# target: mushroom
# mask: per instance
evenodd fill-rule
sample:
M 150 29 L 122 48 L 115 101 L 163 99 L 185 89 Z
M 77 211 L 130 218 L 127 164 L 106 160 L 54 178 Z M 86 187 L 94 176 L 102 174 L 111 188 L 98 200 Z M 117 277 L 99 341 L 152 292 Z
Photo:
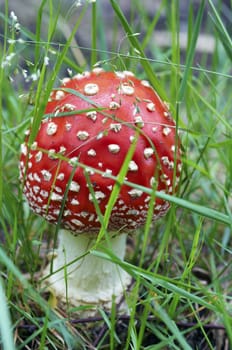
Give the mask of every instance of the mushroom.
M 113 187 L 132 143 L 136 142 L 134 154 L 128 164 L 126 178 L 129 182 L 170 194 L 175 193 L 181 174 L 180 143 L 176 131 L 175 124 L 170 114 L 167 104 L 163 102 L 147 81 L 137 79 L 131 71 L 107 72 L 100 68 L 96 68 L 92 72 L 88 72 L 64 79 L 60 88 L 53 90 L 46 107 L 45 114 L 33 143 L 29 144 L 30 131 L 26 131 L 26 138 L 21 148 L 20 169 L 20 177 L 23 184 L 23 191 L 31 209 L 48 221 L 62 226 L 59 236 L 59 244 L 53 261 L 45 271 L 49 276 L 47 280 L 57 295 L 75 305 L 91 304 L 111 307 L 112 298 L 120 299 L 131 280 L 130 276 L 119 266 L 89 252 L 94 245 L 101 226 L 98 209 L 104 215 Z M 110 215 L 107 231 L 110 238 L 104 242 L 120 260 L 124 260 L 127 232 L 134 232 L 146 222 L 150 196 L 137 186 L 131 188 L 128 183 L 123 183 Z M 153 221 L 165 215 L 170 205 L 167 201 L 157 197 L 154 202 Z

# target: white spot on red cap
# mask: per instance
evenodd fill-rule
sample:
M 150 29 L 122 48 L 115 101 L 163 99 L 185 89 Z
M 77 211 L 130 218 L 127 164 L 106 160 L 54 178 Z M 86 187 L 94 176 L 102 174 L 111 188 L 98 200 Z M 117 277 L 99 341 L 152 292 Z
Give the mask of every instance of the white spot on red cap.
M 89 83 L 85 85 L 84 88 L 84 92 L 86 95 L 90 95 L 91 96 L 97 94 L 99 90 L 99 86 L 97 84 L 93 83 Z
M 33 190 L 35 194 L 38 194 L 40 190 L 40 187 L 38 186 L 33 186 Z
M 150 87 L 150 83 L 146 80 L 141 80 L 141 85 L 145 86 L 146 87 Z
M 35 141 L 34 141 L 31 146 L 31 150 L 36 150 L 37 149 L 38 143 Z
M 154 152 L 153 148 L 149 147 L 147 148 L 145 148 L 144 151 L 144 157 L 147 159 L 151 157 L 154 153 Z
M 115 74 L 118 78 L 123 79 L 125 78 L 125 76 L 124 72 L 120 71 L 115 71 Z
M 84 78 L 83 74 L 78 73 L 72 77 L 74 78 L 72 79 L 80 80 Z
M 97 140 L 101 140 L 99 139 L 103 138 L 104 134 L 103 132 L 99 132 L 97 136 L 96 137 Z
M 64 104 L 60 109 L 60 112 L 69 111 L 74 111 L 76 108 L 76 106 L 72 104 L 68 103 Z
M 112 170 L 110 169 L 106 169 L 105 173 L 102 174 L 103 177 L 108 177 L 112 175 Z
M 41 190 L 40 193 L 41 196 L 45 198 L 48 198 L 49 194 L 49 192 L 45 190 Z
M 42 151 L 38 151 L 35 155 L 35 160 L 36 162 L 40 162 L 42 159 L 43 154 Z
M 71 205 L 79 205 L 80 204 L 78 200 L 74 198 L 72 198 L 71 203 Z
M 72 223 L 77 226 L 80 227 L 84 227 L 85 226 L 80 220 L 76 219 L 72 219 L 71 222 Z
M 168 156 L 165 156 L 161 157 L 161 160 L 165 166 L 166 165 L 169 169 L 173 169 L 174 167 L 174 162 L 171 160 L 169 160 Z
M 65 128 L 68 132 L 69 131 L 71 130 L 72 124 L 68 122 L 66 122 L 65 124 Z
M 104 69 L 100 67 L 96 67 L 91 71 L 94 73 L 98 75 L 103 72 L 104 72 Z
M 123 73 L 124 73 L 126 77 L 134 77 L 134 73 L 130 71 L 126 70 L 124 70 Z
M 41 181 L 41 179 L 37 173 L 34 173 L 34 180 L 40 183 Z
M 108 117 L 106 117 L 102 119 L 102 123 L 105 124 L 106 124 L 107 120 L 108 122 Z
M 47 127 L 46 131 L 47 135 L 52 135 L 56 134 L 57 130 L 58 127 L 56 123 L 53 122 L 49 122 L 47 126 Z
M 93 214 L 91 214 L 88 220 L 90 222 L 91 222 L 95 219 L 95 215 Z
M 25 143 L 24 143 L 22 144 L 21 145 L 21 152 L 25 157 L 27 154 L 27 147 Z
M 80 188 L 80 185 L 75 181 L 71 181 L 70 185 L 69 190 L 75 192 L 79 192 Z
M 48 152 L 48 158 L 53 159 L 57 158 L 56 157 L 56 150 L 54 149 L 49 149 Z
M 164 116 L 166 117 L 170 117 L 170 113 L 166 111 L 164 111 Z
M 65 177 L 64 173 L 59 173 L 56 178 L 61 181 L 63 181 Z
M 139 171 L 138 170 L 138 166 L 134 160 L 133 160 L 129 162 L 129 166 L 128 169 L 133 172 Z
M 101 191 L 96 191 L 94 194 L 95 199 L 98 201 L 99 201 L 105 198 L 107 196 Z M 89 200 L 92 201 L 93 201 L 93 197 L 91 193 L 89 195 Z
M 155 111 L 155 104 L 152 102 L 148 102 L 150 103 L 147 103 L 146 107 L 148 111 L 153 112 Z
M 132 144 L 135 140 L 135 136 L 134 135 L 130 135 L 129 139 Z
M 84 141 L 88 139 L 89 135 L 89 133 L 87 131 L 81 130 L 77 132 L 77 136 L 79 140 Z
M 60 146 L 60 148 L 58 152 L 58 153 L 63 154 L 66 152 L 66 147 L 62 146 Z
M 120 146 L 117 144 L 109 144 L 108 147 L 109 152 L 113 154 L 115 154 L 119 153 L 120 149 Z
M 34 181 L 34 174 L 33 173 L 29 173 L 28 176 L 29 181 Z M 30 187 L 30 183 L 26 183 L 27 186 Z
M 66 77 L 62 79 L 61 83 L 64 85 L 65 85 L 70 82 L 71 79 L 68 77 Z
M 78 157 L 72 157 L 71 159 L 70 157 L 69 164 L 74 167 L 75 166 L 77 166 L 78 162 Z
M 113 132 L 117 133 L 121 130 L 122 126 L 120 123 L 111 123 L 110 126 L 110 130 L 115 131 Z
M 52 201 L 56 201 L 61 202 L 63 198 L 63 196 L 56 193 L 52 192 L 50 197 Z
M 86 114 L 87 118 L 88 118 L 95 122 L 97 118 L 97 111 L 88 111 Z
M 138 115 L 140 116 L 135 116 L 134 119 L 135 125 L 141 128 L 145 127 L 144 126 L 144 122 L 142 116 Z
M 58 216 L 60 214 L 60 210 L 58 209 L 54 209 L 53 212 L 53 214 Z
M 115 101 L 111 101 L 109 105 L 109 109 L 112 110 L 116 110 L 120 108 L 120 104 L 119 103 Z
M 141 197 L 141 196 L 143 193 L 144 192 L 138 189 L 130 189 L 132 190 L 128 191 L 128 195 L 129 194 L 131 198 L 135 199 Z
M 129 215 L 139 215 L 140 211 L 139 213 L 139 210 L 133 209 L 129 209 L 126 214 Z
M 93 149 L 89 149 L 87 153 L 89 156 L 94 157 L 96 156 L 96 151 Z
M 126 95 L 131 96 L 133 95 L 135 91 L 134 87 L 130 85 L 127 83 L 122 83 L 124 84 L 120 84 L 118 91 L 119 94 L 123 94 Z
M 66 210 L 65 210 L 63 214 L 64 216 L 64 217 L 72 214 L 72 212 L 68 209 Z
M 56 90 L 55 96 L 55 100 L 59 100 L 62 99 L 65 95 L 64 91 L 60 90 L 58 90 L 57 92 Z
M 51 174 L 48 170 L 41 170 L 42 176 L 43 174 L 43 179 L 46 181 L 50 181 L 52 176 L 52 172 Z
M 167 136 L 171 133 L 171 128 L 167 127 L 164 127 L 163 129 L 163 133 L 166 137 Z

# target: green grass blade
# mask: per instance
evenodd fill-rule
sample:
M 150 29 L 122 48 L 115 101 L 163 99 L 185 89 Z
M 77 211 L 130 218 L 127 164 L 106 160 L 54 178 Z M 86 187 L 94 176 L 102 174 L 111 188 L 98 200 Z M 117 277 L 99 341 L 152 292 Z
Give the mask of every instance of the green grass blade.
M 12 328 L 9 311 L 7 302 L 3 288 L 3 283 L 1 277 L 0 279 L 0 298 L 1 302 L 0 311 L 1 315 L 0 320 L 0 337 L 1 343 L 3 347 L 2 349 L 5 350 L 15 350 L 15 348 L 13 338 Z
M 191 70 L 191 68 L 193 61 L 198 35 L 199 35 L 200 27 L 202 21 L 204 8 L 205 6 L 205 0 L 202 0 L 200 6 L 198 10 L 198 12 L 195 25 L 193 30 L 192 37 L 189 39 L 191 40 L 188 46 L 188 51 L 186 61 L 186 65 L 178 93 L 178 101 L 182 101 L 182 100 L 184 96 L 189 74 Z
M 151 83 L 154 87 L 159 95 L 163 100 L 167 101 L 167 96 L 165 92 L 155 74 L 153 69 L 150 64 L 150 63 L 145 54 L 143 49 L 134 33 L 129 24 L 125 16 L 121 10 L 119 5 L 117 1 L 113 0 L 110 0 L 110 1 L 115 12 L 118 17 L 119 20 L 122 25 L 130 43 L 133 49 L 135 49 L 141 62 L 141 64 L 147 76 Z
M 97 36 L 98 32 L 97 19 L 97 2 L 93 2 L 92 5 L 92 23 L 91 27 L 92 39 L 92 43 L 91 48 L 92 46 L 91 55 L 91 66 L 92 68 L 97 61 Z
M 156 196 L 163 199 L 175 204 L 181 207 L 189 210 L 198 214 L 216 221 L 218 221 L 228 225 L 231 226 L 232 224 L 230 216 L 222 213 L 213 209 L 205 207 L 205 206 L 194 203 L 181 198 L 157 191 Z M 152 195 L 152 189 L 149 189 L 142 186 L 136 185 L 130 182 L 126 181 L 124 183 L 129 186 L 132 187 L 137 188 L 141 190 L 150 195 Z
M 232 41 L 231 37 L 228 32 L 222 21 L 218 12 L 212 1 L 213 0 L 209 0 L 208 2 L 213 12 L 214 16 L 213 18 L 211 15 L 212 20 L 214 24 L 219 37 L 230 60 L 232 61 Z
M 160 306 L 158 302 L 155 302 L 155 313 L 163 322 L 167 327 L 174 337 L 176 339 L 183 350 L 192 350 L 192 349 L 187 342 L 175 323 L 169 316 L 165 310 Z
M 100 251 L 95 250 L 91 250 L 91 254 L 95 255 L 107 260 L 112 261 L 113 258 L 114 263 L 118 264 L 136 279 L 139 278 L 141 279 L 141 283 L 145 286 L 151 291 L 157 293 L 156 286 L 162 287 L 163 288 L 178 295 L 183 298 L 199 304 L 205 307 L 210 310 L 215 311 L 217 310 L 216 306 L 206 299 L 207 298 L 203 299 L 193 292 L 189 292 L 189 284 L 184 284 L 183 282 L 179 282 L 160 275 L 146 270 L 121 260 L 112 254 L 111 250 L 105 248 Z M 208 291 L 208 298 L 213 297 L 214 295 L 212 292 L 212 296 Z M 192 287 L 192 291 L 197 290 L 193 285 Z
M 130 162 L 134 154 L 136 148 L 138 136 L 138 132 L 133 142 L 132 142 L 130 147 L 128 151 L 122 166 L 117 177 L 110 196 L 104 216 L 103 226 L 102 226 L 98 235 L 97 242 L 97 243 L 104 237 L 105 233 L 105 229 L 108 225 L 110 218 L 111 213 L 116 202 L 118 198 L 119 193 L 124 182 L 124 180 L 128 171 L 129 162 Z

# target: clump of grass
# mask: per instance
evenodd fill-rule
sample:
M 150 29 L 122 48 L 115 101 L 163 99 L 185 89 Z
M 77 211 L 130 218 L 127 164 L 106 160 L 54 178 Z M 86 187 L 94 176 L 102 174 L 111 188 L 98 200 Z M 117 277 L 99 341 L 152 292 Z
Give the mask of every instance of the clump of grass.
M 187 43 L 184 51 L 180 42 L 180 2 L 161 1 L 157 11 L 150 12 L 136 0 L 131 3 L 130 14 L 124 12 L 122 3 L 110 0 L 113 22 L 109 35 L 107 20 L 98 2 L 82 1 L 82 7 L 70 7 L 66 17 L 62 15 L 61 7 L 51 1 L 42 1 L 37 15 L 35 32 L 20 22 L 17 13 L 12 12 L 5 0 L 5 11 L 0 13 L 3 25 L 0 47 L 1 56 L 0 79 L 0 250 L 1 271 L 0 286 L 1 310 L 0 331 L 1 346 L 5 349 L 167 349 L 224 349 L 232 347 L 232 284 L 231 280 L 232 262 L 231 230 L 232 226 L 232 164 L 231 141 L 232 130 L 231 117 L 231 69 L 232 47 L 226 21 L 231 25 L 231 20 L 225 14 L 232 11 L 220 0 L 216 7 L 211 0 L 202 1 L 197 12 L 194 7 L 194 1 L 189 1 L 187 20 L 188 27 L 186 33 Z M 181 189 L 177 196 L 170 197 L 161 193 L 149 193 L 154 196 L 163 196 L 173 204 L 167 216 L 152 226 L 149 220 L 139 233 L 129 238 L 128 245 L 127 262 L 121 262 L 108 250 L 99 252 L 97 247 L 90 253 L 114 262 L 126 270 L 134 279 L 132 290 L 125 295 L 131 315 L 119 315 L 115 305 L 110 315 L 99 309 L 99 316 L 92 319 L 77 318 L 74 309 L 64 310 L 53 295 L 47 296 L 37 288 L 40 272 L 45 263 L 47 250 L 53 245 L 51 237 L 56 235 L 55 229 L 30 212 L 23 198 L 18 176 L 19 147 L 24 138 L 24 134 L 33 116 L 31 142 L 36 135 L 49 94 L 66 72 L 70 74 L 90 69 L 98 62 L 106 69 L 131 69 L 138 77 L 148 79 L 163 98 L 169 102 L 182 140 L 184 169 Z M 197 43 L 202 34 L 203 29 L 214 37 L 214 45 L 210 54 L 198 50 Z M 162 47 L 158 47 L 154 38 L 163 18 L 166 35 L 170 34 L 172 40 Z M 89 41 L 86 47 L 78 46 L 77 38 L 84 22 L 89 22 Z M 107 224 L 110 208 L 102 222 Z M 67 19 L 75 18 L 74 25 L 69 25 Z M 113 205 L 118 188 L 110 199 Z M 143 15 L 138 18 L 137 7 Z

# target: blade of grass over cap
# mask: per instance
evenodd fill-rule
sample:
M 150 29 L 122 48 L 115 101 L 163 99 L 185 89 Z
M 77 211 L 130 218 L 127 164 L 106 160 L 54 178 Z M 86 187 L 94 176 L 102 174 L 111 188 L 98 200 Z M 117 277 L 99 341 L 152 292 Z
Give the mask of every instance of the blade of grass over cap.
M 116 181 L 113 187 L 107 206 L 104 216 L 103 224 L 98 235 L 97 242 L 98 243 L 104 236 L 105 232 L 105 228 L 107 228 L 110 218 L 111 213 L 116 202 L 125 178 L 128 171 L 129 163 L 131 160 L 135 152 L 139 134 L 139 130 L 135 136 L 134 140 L 131 144 L 131 145 L 127 153 L 119 173 L 117 177 L 116 176 Z

